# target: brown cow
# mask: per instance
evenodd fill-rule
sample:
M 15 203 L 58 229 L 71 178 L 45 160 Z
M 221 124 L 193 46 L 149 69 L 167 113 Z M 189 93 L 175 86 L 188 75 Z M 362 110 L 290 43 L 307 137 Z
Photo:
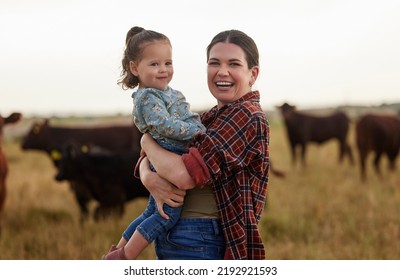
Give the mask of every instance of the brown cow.
M 361 179 L 365 181 L 366 179 L 366 158 L 370 152 L 375 152 L 374 165 L 376 171 L 379 176 L 381 176 L 379 164 L 382 155 L 386 154 L 389 160 L 389 166 L 390 170 L 395 170 L 395 161 L 400 149 L 400 117 L 392 115 L 378 115 L 368 114 L 359 118 L 356 124 L 356 139 L 360 162 L 361 172 Z
M 3 127 L 8 124 L 14 123 L 20 120 L 22 116 L 20 113 L 12 113 L 11 115 L 5 118 L 3 118 L 0 114 L 0 233 L 1 235 L 2 223 L 2 217 L 6 196 L 6 179 L 8 171 L 8 167 L 7 160 L 6 156 L 2 149 L 3 133 Z
M 339 160 L 341 162 L 346 154 L 349 158 L 351 163 L 354 163 L 352 152 L 347 140 L 347 136 L 349 128 L 349 119 L 345 113 L 341 112 L 337 112 L 328 116 L 315 116 L 296 111 L 296 107 L 288 104 L 287 102 L 282 105 L 277 107 L 281 112 L 285 123 L 290 144 L 293 164 L 296 162 L 296 148 L 299 144 L 301 148 L 301 157 L 303 166 L 305 166 L 305 161 L 306 147 L 308 142 L 315 142 L 319 144 L 331 139 L 338 139 L 340 147 Z

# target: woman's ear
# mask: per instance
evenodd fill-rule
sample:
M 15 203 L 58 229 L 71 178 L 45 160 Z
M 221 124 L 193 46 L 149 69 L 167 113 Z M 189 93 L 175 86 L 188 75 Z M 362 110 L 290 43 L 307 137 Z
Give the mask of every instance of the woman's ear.
M 134 76 L 138 76 L 138 69 L 137 65 L 134 61 L 130 61 L 129 64 L 130 71 Z
M 251 86 L 256 82 L 259 72 L 259 67 L 257 66 L 253 66 L 251 70 L 251 76 L 249 84 Z

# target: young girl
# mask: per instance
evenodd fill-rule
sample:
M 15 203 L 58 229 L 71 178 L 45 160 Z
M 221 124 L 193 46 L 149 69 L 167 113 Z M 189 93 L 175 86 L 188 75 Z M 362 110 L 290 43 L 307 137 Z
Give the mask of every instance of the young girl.
M 170 42 L 166 35 L 139 27 L 133 27 L 128 32 L 126 38 L 126 47 L 122 63 L 123 68 L 121 84 L 124 89 L 132 89 L 139 87 L 132 95 L 134 105 L 133 110 L 134 123 L 142 133 L 149 133 L 158 144 L 169 151 L 179 154 L 187 152 L 188 145 L 193 141 L 195 135 L 205 131 L 205 127 L 201 124 L 199 115 L 190 111 L 190 107 L 182 93 L 169 87 L 169 83 L 173 78 L 172 47 Z M 135 259 L 143 250 L 147 246 L 159 236 L 166 233 L 178 221 L 182 207 L 174 208 L 164 205 L 162 210 L 170 218 L 166 219 L 158 213 L 154 198 L 150 195 L 146 210 L 128 226 L 117 246 L 113 245 L 107 255 L 103 256 L 103 259 Z

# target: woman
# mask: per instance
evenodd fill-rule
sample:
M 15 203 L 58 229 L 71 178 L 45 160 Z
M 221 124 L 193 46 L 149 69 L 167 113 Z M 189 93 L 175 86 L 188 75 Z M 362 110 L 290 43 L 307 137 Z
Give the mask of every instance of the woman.
M 227 30 L 216 35 L 207 48 L 207 78 L 210 91 L 217 101 L 217 105 L 207 112 L 202 114 L 201 119 L 207 129 L 206 133 L 197 135 L 195 145 L 189 149 L 189 153 L 180 156 L 163 149 L 146 133 L 140 142 L 147 157 L 140 163 L 140 177 L 157 202 L 159 212 L 163 215 L 161 206 L 164 202 L 172 206 L 182 202 L 182 193 L 166 183 L 164 179 L 183 190 L 187 190 L 180 220 L 177 224 L 166 236 L 156 239 L 155 246 L 157 257 L 161 259 L 176 259 L 207 258 L 207 254 L 202 254 L 204 248 L 219 248 L 215 251 L 220 258 L 231 259 L 265 259 L 265 249 L 257 226 L 265 204 L 269 169 L 269 128 L 267 120 L 259 102 L 260 96 L 258 91 L 251 91 L 259 73 L 259 57 L 257 47 L 253 40 L 243 32 L 236 30 Z M 213 229 L 214 237 L 222 234 L 225 246 L 220 247 L 220 243 L 209 240 L 209 234 L 195 234 L 205 232 L 204 228 Z M 147 165 L 150 161 L 158 173 L 150 173 Z

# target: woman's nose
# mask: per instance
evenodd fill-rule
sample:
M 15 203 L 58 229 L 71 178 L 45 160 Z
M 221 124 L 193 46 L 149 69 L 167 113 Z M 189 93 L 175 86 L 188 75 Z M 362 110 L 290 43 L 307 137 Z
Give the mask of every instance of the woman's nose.
M 229 74 L 229 72 L 227 68 L 228 67 L 222 66 L 218 69 L 218 75 L 221 76 L 228 76 Z

